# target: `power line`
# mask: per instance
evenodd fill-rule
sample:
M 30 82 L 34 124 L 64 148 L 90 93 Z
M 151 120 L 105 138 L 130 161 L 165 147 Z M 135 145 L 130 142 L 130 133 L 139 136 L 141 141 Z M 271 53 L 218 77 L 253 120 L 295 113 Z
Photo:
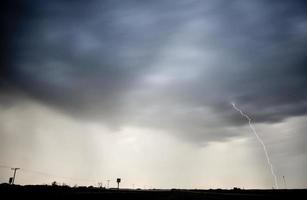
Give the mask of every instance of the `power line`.
M 42 172 L 40 171 L 28 169 L 24 169 L 23 167 L 23 171 L 29 172 L 31 173 L 38 174 L 52 178 L 52 177 L 55 178 L 67 179 L 75 181 L 91 182 L 96 182 L 100 180 L 85 179 L 77 178 L 76 178 L 64 176 L 59 176 L 54 174 Z
M 68 179 L 74 181 L 91 182 L 95 182 L 95 183 L 99 181 L 99 180 L 86 179 L 76 178 L 64 176 L 59 176 L 55 174 L 47 173 L 40 171 L 30 169 L 26 168 L 22 168 L 21 171 L 27 172 L 35 174 L 38 174 L 46 177 L 53 178 Z M 21 168 L 14 168 L 8 165 L 0 164 L 0 168 L 5 168 L 14 170 L 15 169 L 16 169 L 16 171 L 20 169 Z M 12 183 L 14 183 L 14 177 L 12 177 Z M 14 171 L 15 176 L 16 174 L 16 172 Z

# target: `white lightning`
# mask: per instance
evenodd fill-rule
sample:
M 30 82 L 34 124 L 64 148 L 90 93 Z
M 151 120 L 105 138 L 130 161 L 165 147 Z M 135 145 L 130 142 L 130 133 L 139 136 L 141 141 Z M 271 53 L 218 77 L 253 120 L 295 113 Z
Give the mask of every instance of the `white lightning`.
M 266 158 L 268 164 L 270 168 L 272 176 L 273 176 L 275 183 L 275 187 L 278 189 L 277 177 L 274 171 L 273 166 L 271 162 L 265 145 L 263 141 L 259 136 L 257 133 L 255 128 L 251 122 L 252 122 L 252 119 L 246 114 L 242 111 L 232 102 L 231 105 L 232 103 L 233 108 L 237 111 L 244 117 L 248 120 L 249 125 L 252 131 L 261 145 L 262 145 Z

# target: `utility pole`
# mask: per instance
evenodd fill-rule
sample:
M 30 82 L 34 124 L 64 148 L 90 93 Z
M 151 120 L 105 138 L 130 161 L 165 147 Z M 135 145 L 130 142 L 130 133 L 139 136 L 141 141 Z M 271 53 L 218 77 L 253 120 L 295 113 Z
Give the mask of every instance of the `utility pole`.
M 110 180 L 107 180 L 107 187 L 109 190 L 109 184 Z
M 16 171 L 20 169 L 21 168 L 12 168 L 10 169 L 14 171 L 12 182 L 11 184 L 14 184 L 16 173 Z

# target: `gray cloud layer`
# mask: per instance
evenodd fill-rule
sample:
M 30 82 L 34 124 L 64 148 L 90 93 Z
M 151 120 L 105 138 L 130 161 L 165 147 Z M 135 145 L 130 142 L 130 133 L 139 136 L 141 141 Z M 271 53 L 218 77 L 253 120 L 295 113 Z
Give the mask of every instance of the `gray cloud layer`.
M 37 1 L 19 6 L 7 5 L 17 15 L 3 13 L 14 24 L 7 32 L 16 30 L 13 35 L 3 33 L 8 44 L 2 47 L 3 51 L 12 48 L 5 56 L 4 67 L 1 73 L 2 97 L 13 88 L 33 98 L 81 120 L 96 120 L 115 129 L 128 124 L 157 128 L 184 135 L 195 140 L 220 140 L 237 134 L 232 128 L 233 124 L 241 124 L 245 123 L 231 107 L 229 103 L 233 101 L 252 114 L 256 121 L 270 123 L 280 121 L 293 116 L 305 115 L 307 111 L 307 70 L 306 66 L 307 22 L 306 6 L 304 1 L 247 1 L 155 1 L 94 1 L 85 4 L 80 1 L 52 1 L 45 3 Z

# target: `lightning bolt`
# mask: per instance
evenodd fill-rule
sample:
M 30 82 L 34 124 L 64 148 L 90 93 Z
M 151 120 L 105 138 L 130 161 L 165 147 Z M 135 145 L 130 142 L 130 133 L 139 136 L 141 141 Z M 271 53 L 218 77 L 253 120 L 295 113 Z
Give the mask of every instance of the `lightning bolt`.
M 232 102 L 231 105 L 232 103 L 233 108 L 237 111 L 244 117 L 247 119 L 249 124 L 250 128 L 256 137 L 258 141 L 262 146 L 264 151 L 267 162 L 270 168 L 271 173 L 274 179 L 275 185 L 276 188 L 278 189 L 277 177 L 274 171 L 274 169 L 269 157 L 269 155 L 267 151 L 266 147 L 263 141 L 259 136 L 253 124 L 252 123 L 252 119 L 246 114 L 235 105 L 236 104 Z

